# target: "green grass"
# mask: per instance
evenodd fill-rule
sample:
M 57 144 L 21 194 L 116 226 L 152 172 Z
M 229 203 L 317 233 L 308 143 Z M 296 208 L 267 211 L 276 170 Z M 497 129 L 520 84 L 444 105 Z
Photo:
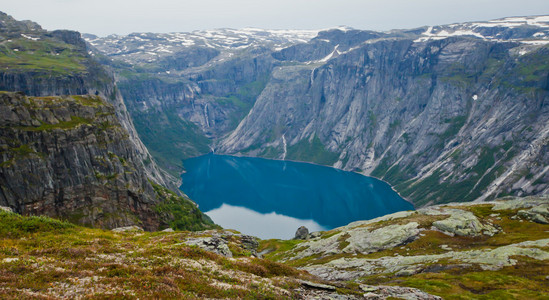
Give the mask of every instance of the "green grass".
M 43 122 L 40 126 L 36 127 L 30 126 L 18 127 L 18 129 L 26 131 L 42 131 L 59 129 L 64 130 L 74 129 L 82 125 L 87 124 L 91 124 L 93 120 L 76 116 L 71 116 L 71 121 L 62 121 L 56 124 L 50 124 Z
M 76 227 L 69 223 L 45 217 L 39 216 L 24 217 L 18 214 L 0 211 L 0 237 L 20 238 L 21 237 L 36 233 L 67 233 Z
M 19 72 L 40 71 L 55 75 L 71 75 L 84 72 L 87 68 L 82 64 L 86 59 L 85 53 L 75 48 L 75 46 L 57 41 L 52 39 L 43 39 L 36 41 L 29 40 L 24 38 L 12 39 L 11 43 L 7 41 L 0 43 L 0 70 L 12 72 Z
M 214 224 L 210 218 L 199 210 L 196 204 L 159 185 L 150 182 L 158 196 L 162 199 L 161 202 L 156 205 L 154 210 L 162 216 L 169 216 L 167 223 L 167 227 L 177 230 L 188 230 L 195 231 L 215 228 L 219 229 L 220 227 Z

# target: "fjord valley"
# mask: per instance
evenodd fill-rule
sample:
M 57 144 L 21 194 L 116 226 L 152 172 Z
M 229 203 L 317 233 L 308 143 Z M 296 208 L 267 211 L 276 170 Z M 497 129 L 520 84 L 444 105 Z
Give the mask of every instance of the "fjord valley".
M 387 181 L 404 197 L 417 206 L 448 202 L 493 199 L 497 196 L 543 194 L 548 192 L 547 163 L 547 87 L 549 18 L 538 16 L 379 32 L 339 28 L 314 33 L 260 30 L 256 29 L 206 31 L 166 34 L 136 33 L 125 36 L 85 37 L 89 45 L 96 49 L 97 56 L 106 55 L 118 76 L 118 86 L 144 142 L 163 167 L 174 171 L 181 170 L 183 159 L 209 152 L 312 162 L 370 175 Z
M 219 29 L 181 33 L 138 33 L 102 37 L 65 30 L 47 31 L 32 21 L 18 21 L 0 12 L 0 298 L 110 298 L 383 299 L 546 299 L 549 292 L 549 162 L 548 149 L 549 137 L 549 16 L 531 16 L 380 32 L 342 27 L 324 30 Z M 312 232 L 300 227 L 294 239 L 274 239 L 270 232 L 260 238 L 247 234 L 246 227 L 259 227 L 272 214 L 281 221 L 269 229 L 280 232 L 285 221 L 296 227 L 307 223 Z M 218 217 L 238 211 L 246 225 L 239 231 L 214 224 Z

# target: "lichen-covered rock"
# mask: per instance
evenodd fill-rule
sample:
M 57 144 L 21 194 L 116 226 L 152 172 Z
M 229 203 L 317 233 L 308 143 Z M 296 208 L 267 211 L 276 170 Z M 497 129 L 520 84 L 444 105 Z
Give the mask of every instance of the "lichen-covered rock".
M 531 220 L 538 223 L 545 224 L 549 224 L 549 204 L 544 204 L 537 206 L 530 208 L 532 209 L 518 211 L 517 215 L 524 218 Z
M 416 221 L 401 225 L 391 225 L 371 231 L 363 230 L 355 230 L 348 232 L 350 237 L 341 240 L 346 242 L 349 244 L 341 250 L 344 252 L 351 253 L 370 253 L 391 248 L 411 242 L 419 235 L 420 230 Z
M 123 227 L 113 228 L 112 231 L 115 232 L 140 232 L 144 231 L 143 228 L 136 226 L 125 226 L 127 227 Z
M 492 235 L 497 232 L 497 229 L 493 226 L 481 223 L 478 219 L 473 213 L 466 211 L 458 209 L 447 209 L 443 212 L 451 214 L 450 216 L 443 220 L 433 222 L 433 226 L 438 229 L 444 232 L 461 236 L 476 236 L 482 234 Z
M 300 244 L 301 251 L 296 251 L 295 255 L 291 259 L 297 259 L 313 255 L 319 255 L 323 256 L 341 253 L 357 253 L 366 254 L 390 248 L 411 242 L 419 235 L 420 231 L 416 222 L 413 222 L 401 225 L 392 225 L 372 230 L 363 226 L 357 226 L 350 229 L 343 227 L 334 230 L 339 231 L 343 231 L 327 238 L 317 238 Z
M 233 256 L 227 244 L 227 240 L 226 240 L 219 236 L 213 236 L 209 237 L 204 237 L 190 238 L 185 241 L 185 244 L 189 245 L 193 245 L 198 247 L 204 250 L 216 253 L 222 255 L 226 257 L 231 257 Z
M 505 210 L 511 210 L 525 208 L 530 208 L 541 205 L 549 204 L 549 196 L 541 196 L 539 197 L 530 197 L 516 198 L 512 197 L 510 198 L 504 198 L 499 201 L 495 201 L 492 210 L 496 211 Z
M 406 287 L 390 286 L 382 286 L 364 285 L 360 285 L 360 288 L 365 292 L 364 297 L 367 299 L 383 299 L 392 298 L 412 300 L 435 300 L 442 299 L 441 297 L 435 296 L 424 292 L 418 289 Z
M 246 235 L 241 235 L 240 238 L 240 243 L 242 248 L 249 251 L 252 255 L 257 257 L 258 255 L 257 250 L 259 246 L 259 242 L 257 237 Z

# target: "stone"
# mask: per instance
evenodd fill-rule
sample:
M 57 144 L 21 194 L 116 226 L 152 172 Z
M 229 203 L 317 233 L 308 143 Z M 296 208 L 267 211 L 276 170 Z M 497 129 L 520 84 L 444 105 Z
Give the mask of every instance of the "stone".
M 170 228 L 165 228 L 167 229 L 162 230 L 162 232 L 174 232 L 174 229 Z
M 144 231 L 143 228 L 133 225 L 134 226 L 130 226 L 114 228 L 111 230 L 114 232 L 120 233 L 121 232 L 142 232 Z
M 349 243 L 343 250 L 344 252 L 351 253 L 357 252 L 365 254 L 387 249 L 406 244 L 416 239 L 420 231 L 417 221 L 401 225 L 390 225 L 371 231 L 364 229 L 360 229 L 348 231 L 350 237 L 344 240 Z
M 302 226 L 297 229 L 297 230 L 294 237 L 295 240 L 305 240 L 308 238 L 309 232 L 308 228 L 304 226 Z
M 308 238 L 310 239 L 314 239 L 320 237 L 322 234 L 322 232 L 318 231 L 314 232 L 309 233 Z
M 322 284 L 304 280 L 299 280 L 299 282 L 303 285 L 311 288 L 327 290 L 335 291 L 336 289 L 337 288 L 331 285 L 323 284 Z
M 232 253 L 227 244 L 226 240 L 218 236 L 212 236 L 210 237 L 203 237 L 191 238 L 187 239 L 184 243 L 188 245 L 193 245 L 198 247 L 204 250 L 216 253 L 222 255 L 226 257 L 233 257 Z
M 259 242 L 257 238 L 253 236 L 247 235 L 241 235 L 240 238 L 241 247 L 246 250 L 250 251 L 250 253 L 254 256 L 258 257 L 260 255 L 256 252 L 259 246 Z
M 474 214 L 468 211 L 463 210 L 459 209 L 446 209 L 445 212 L 449 212 L 450 216 L 443 220 L 433 222 L 433 226 L 437 229 L 443 232 L 457 235 L 462 236 L 477 236 L 481 234 L 486 234 L 490 235 L 494 232 L 497 232 L 497 229 L 490 225 L 482 224 Z
M 11 207 L 0 206 L 0 211 L 8 212 L 9 213 L 13 213 L 13 209 L 9 208 Z
M 535 206 L 528 210 L 522 210 L 518 211 L 517 215 L 520 217 L 530 220 L 537 223 L 544 224 L 549 224 L 549 204 L 542 204 L 544 205 Z

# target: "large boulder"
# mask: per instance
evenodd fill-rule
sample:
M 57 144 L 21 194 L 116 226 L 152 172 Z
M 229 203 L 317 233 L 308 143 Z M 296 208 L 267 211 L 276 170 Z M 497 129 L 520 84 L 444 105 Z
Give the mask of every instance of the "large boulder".
M 482 224 L 474 214 L 468 211 L 457 209 L 448 209 L 444 211 L 451 214 L 449 217 L 443 220 L 433 222 L 433 226 L 437 229 L 443 232 L 447 233 L 451 235 L 466 236 L 477 236 L 483 234 L 492 235 L 497 232 L 497 229 L 492 226 L 488 224 Z
M 303 226 L 302 226 L 298 228 L 295 234 L 294 240 L 306 240 L 309 234 L 309 231 L 307 227 Z

